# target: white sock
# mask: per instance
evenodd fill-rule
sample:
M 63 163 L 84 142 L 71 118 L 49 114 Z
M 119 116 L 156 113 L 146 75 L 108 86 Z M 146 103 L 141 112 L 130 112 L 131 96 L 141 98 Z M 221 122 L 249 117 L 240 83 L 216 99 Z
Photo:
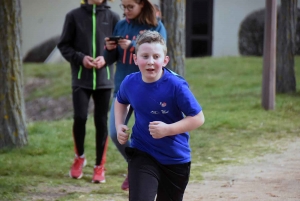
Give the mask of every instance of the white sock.
M 85 158 L 85 157 L 84 153 L 83 155 L 79 156 L 79 158 Z M 78 158 L 78 156 L 79 155 L 75 154 L 75 157 Z

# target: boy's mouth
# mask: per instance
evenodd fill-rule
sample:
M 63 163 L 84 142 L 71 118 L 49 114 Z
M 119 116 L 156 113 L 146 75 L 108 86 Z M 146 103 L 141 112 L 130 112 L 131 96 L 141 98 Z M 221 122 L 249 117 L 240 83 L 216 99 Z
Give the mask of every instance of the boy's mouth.
M 153 69 L 146 69 L 147 71 L 151 71 L 151 72 L 155 70 Z

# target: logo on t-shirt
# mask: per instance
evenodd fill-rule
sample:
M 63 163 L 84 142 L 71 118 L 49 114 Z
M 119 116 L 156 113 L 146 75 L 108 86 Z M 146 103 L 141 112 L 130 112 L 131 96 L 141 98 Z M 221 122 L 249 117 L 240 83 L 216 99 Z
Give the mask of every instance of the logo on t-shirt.
M 167 103 L 165 102 L 160 102 L 161 107 L 166 107 L 167 105 Z

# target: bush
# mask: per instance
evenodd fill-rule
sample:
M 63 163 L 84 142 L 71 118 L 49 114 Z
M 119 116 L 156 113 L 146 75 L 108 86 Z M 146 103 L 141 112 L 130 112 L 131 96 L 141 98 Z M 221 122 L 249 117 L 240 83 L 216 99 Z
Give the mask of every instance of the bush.
M 246 17 L 242 22 L 239 29 L 239 43 L 238 41 L 239 48 L 239 52 L 241 55 L 258 56 L 262 56 L 263 54 L 264 35 L 265 13 L 265 9 L 261 9 L 252 13 L 247 16 Z M 297 28 L 296 26 L 297 31 L 296 38 L 296 48 L 297 46 L 296 53 L 298 55 L 300 55 L 300 13 L 300 9 L 298 9 L 297 16 Z M 276 10 L 279 11 L 280 7 Z
M 26 55 L 23 60 L 23 62 L 44 62 L 53 50 L 58 43 L 60 36 L 56 36 L 49 39 L 35 47 L 30 50 Z

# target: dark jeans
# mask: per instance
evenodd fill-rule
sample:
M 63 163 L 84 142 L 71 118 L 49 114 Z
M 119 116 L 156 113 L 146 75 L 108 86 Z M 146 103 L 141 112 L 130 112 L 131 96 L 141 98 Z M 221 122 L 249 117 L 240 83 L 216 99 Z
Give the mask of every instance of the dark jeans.
M 111 89 L 102 89 L 94 90 L 86 89 L 78 87 L 73 87 L 73 94 L 72 92 L 74 115 L 73 130 L 73 134 L 75 146 L 75 151 L 80 157 L 84 152 L 84 143 L 86 132 L 86 123 L 88 114 L 88 110 L 89 102 L 92 95 L 94 103 L 94 122 L 96 133 L 95 141 L 96 143 L 96 160 L 95 165 L 100 165 L 108 133 L 108 129 L 107 125 L 109 106 L 111 94 Z
M 126 147 L 126 153 L 128 157 L 128 164 L 129 192 L 129 201 L 153 201 L 156 196 L 156 201 L 182 201 L 185 190 L 189 180 L 190 170 L 190 162 L 188 163 L 172 165 L 162 165 L 155 159 L 150 155 L 137 149 Z

